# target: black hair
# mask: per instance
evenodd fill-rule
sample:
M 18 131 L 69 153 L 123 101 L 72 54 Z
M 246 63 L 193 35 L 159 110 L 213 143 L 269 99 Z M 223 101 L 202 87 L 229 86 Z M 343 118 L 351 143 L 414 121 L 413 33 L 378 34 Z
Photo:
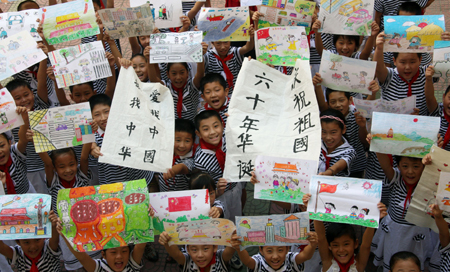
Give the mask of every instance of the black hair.
M 450 84 L 445 91 L 444 94 L 445 95 L 447 95 L 448 92 L 449 94 L 450 90 Z
M 221 74 L 215 73 L 208 73 L 201 79 L 200 88 L 200 89 L 203 94 L 204 90 L 204 86 L 207 84 L 215 82 L 219 83 L 225 90 L 227 87 L 227 83 L 223 76 Z
M 144 55 L 140 53 L 137 53 L 133 55 L 130 60 L 132 60 L 137 57 L 141 57 L 144 58 L 145 61 L 148 62 L 148 60 Z
M 167 73 L 169 73 L 171 67 L 175 64 L 180 64 L 184 66 L 189 73 L 189 69 L 190 71 L 188 64 L 185 62 L 181 62 L 179 63 L 168 63 L 167 66 Z
M 329 202 L 324 203 L 327 205 L 327 204 L 330 205 L 335 209 L 336 209 L 336 207 L 333 203 Z
M 111 98 L 105 94 L 96 94 L 98 95 L 93 95 L 89 100 L 91 111 L 93 110 L 95 106 L 100 105 L 106 105 L 110 107 L 112 102 Z
M 215 191 L 216 189 L 216 185 L 214 180 L 208 173 L 202 172 L 196 172 L 191 176 L 191 180 L 189 185 L 189 189 L 192 190 L 201 189 L 206 188 L 206 189 Z
M 10 140 L 7 134 L 5 133 L 7 132 L 4 132 L 0 134 L 2 136 L 8 141 Z
M 101 9 L 102 6 L 100 0 L 94 0 L 92 1 L 94 5 L 95 2 Z
M 93 92 L 94 90 L 94 85 L 92 81 L 88 81 L 90 82 L 85 82 L 78 84 L 70 86 L 69 87 L 71 93 L 73 93 L 73 90 L 75 86 L 80 86 L 86 84 L 90 86 Z
M 350 208 L 352 209 L 360 209 L 355 205 Z
M 39 9 L 39 5 L 36 1 L 30 0 L 24 0 L 26 1 L 22 1 L 17 7 L 17 11 L 21 11 L 23 9 L 21 8 L 22 6 L 23 5 L 27 3 L 35 3 L 38 7 Z
M 127 246 L 129 249 L 129 250 L 130 255 L 132 251 L 134 247 L 134 246 L 135 245 L 131 244 Z M 115 249 L 113 248 L 108 248 L 106 249 L 102 249 L 102 251 L 105 255 L 106 253 L 106 251 L 110 249 Z
M 411 260 L 420 268 L 421 268 L 421 264 L 420 260 L 414 253 L 406 251 L 400 251 L 391 256 L 389 263 L 390 267 L 390 269 L 392 272 L 395 265 L 398 261 L 405 260 Z
M 364 211 L 366 215 L 368 215 L 370 210 L 371 209 L 365 208 L 363 208 L 362 211 Z
M 202 121 L 211 117 L 216 117 L 220 122 L 222 125 L 222 119 L 220 115 L 217 111 L 213 110 L 205 110 L 207 111 L 203 111 L 196 115 L 194 119 L 195 128 L 198 132 L 199 130 L 201 121 Z
M 7 83 L 5 87 L 10 93 L 16 89 L 20 87 L 25 87 L 29 89 L 31 92 L 31 87 L 27 81 L 20 79 L 13 79 L 13 80 Z
M 66 148 L 54 150 L 50 153 L 50 157 L 54 166 L 55 166 L 55 162 L 58 157 L 63 154 L 70 153 L 72 153 L 75 158 L 75 161 L 79 162 L 78 161 L 77 156 L 75 152 L 74 148 L 70 147 L 71 148 Z
M 194 123 L 190 120 L 186 119 L 176 119 L 175 122 L 175 132 L 184 132 L 188 133 L 192 135 L 193 140 L 195 140 L 195 127 Z
M 321 122 L 330 123 L 334 122 L 339 125 L 339 126 L 343 131 L 345 127 L 344 124 L 345 117 L 340 111 L 333 109 L 329 108 L 329 109 L 322 111 L 320 115 L 321 119 Z M 326 118 L 328 117 L 322 118 L 324 116 L 330 116 L 334 117 L 339 118 L 342 122 L 332 118 Z
M 422 15 L 422 9 L 418 3 L 414 2 L 403 2 L 399 7 L 397 11 L 397 15 L 399 15 L 400 11 L 402 11 L 410 13 L 414 15 Z
M 356 242 L 356 240 L 357 240 L 355 231 L 352 225 L 339 223 L 330 223 L 326 230 L 326 238 L 329 245 L 332 242 L 337 238 L 347 235 L 354 241 Z
M 333 45 L 336 46 L 336 44 L 339 38 L 341 37 L 350 41 L 354 41 L 355 45 L 355 52 L 357 51 L 360 45 L 360 36 L 351 35 L 347 35 L 335 34 L 337 35 L 333 35 Z
M 393 55 L 394 59 L 398 59 L 397 58 L 400 52 L 393 52 Z M 419 59 L 423 58 L 422 57 L 422 53 L 415 53 L 418 55 Z
M 335 92 L 339 92 L 344 93 L 344 94 L 347 98 L 349 100 L 351 96 L 349 92 L 340 91 L 329 88 L 326 88 L 326 94 L 325 92 L 326 98 L 326 100 L 329 101 L 329 97 L 331 93 Z
M 400 163 L 400 162 L 403 158 L 407 158 L 413 160 L 419 160 L 420 162 L 422 161 L 421 158 L 412 157 L 404 156 L 395 155 L 394 154 L 393 159 L 397 165 L 397 167 Z

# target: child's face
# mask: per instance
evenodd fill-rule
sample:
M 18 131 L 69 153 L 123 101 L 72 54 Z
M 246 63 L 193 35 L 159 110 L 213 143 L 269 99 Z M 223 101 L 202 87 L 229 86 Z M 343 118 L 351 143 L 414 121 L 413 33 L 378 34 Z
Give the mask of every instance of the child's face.
M 399 53 L 397 57 L 398 58 L 394 58 L 394 64 L 397 68 L 399 75 L 403 77 L 403 78 L 407 80 L 411 80 L 416 74 L 419 68 L 421 62 L 421 58 L 416 54 L 418 53 Z
M 106 251 L 102 251 L 102 258 L 106 260 L 108 265 L 116 272 L 121 272 L 125 268 L 128 263 L 130 255 L 130 251 L 128 246 L 124 246 L 122 247 L 107 249 Z
M 399 169 L 402 176 L 405 182 L 409 184 L 414 184 L 419 181 L 420 178 L 424 167 L 420 159 L 405 157 L 401 157 L 399 164 Z
M 27 87 L 23 86 L 19 86 L 11 92 L 11 94 L 14 99 L 17 106 L 20 106 L 25 107 L 29 110 L 32 110 L 34 107 L 34 96 L 32 91 Z
M 216 50 L 220 57 L 222 57 L 222 58 L 226 56 L 231 46 L 231 44 L 228 40 L 228 42 L 212 42 L 213 46 L 217 49 Z
M 219 120 L 216 116 L 212 116 L 212 117 L 205 119 L 200 122 L 199 130 L 196 131 L 197 136 L 206 142 L 215 146 L 219 144 L 222 139 L 223 133 L 223 128 L 221 120 Z
M 24 253 L 30 257 L 30 258 L 34 258 L 38 256 L 43 249 L 45 244 L 45 239 L 25 239 L 21 240 L 16 241 L 22 249 Z
M 215 252 L 217 251 L 217 246 L 213 245 L 190 245 L 186 248 L 189 254 L 194 262 L 199 268 L 203 268 L 207 266 L 211 261 Z
M 0 135 L 0 165 L 5 165 L 8 161 L 10 154 L 10 141 L 5 138 L 4 135 Z
M 150 38 L 150 36 L 139 36 L 138 38 L 140 43 L 142 46 L 144 48 L 148 46 L 149 46 Z
M 334 258 L 342 264 L 347 264 L 354 255 L 354 252 L 358 246 L 358 243 L 354 240 L 348 235 L 343 235 L 343 236 L 336 238 L 330 243 L 329 248 L 331 251 Z
M 56 172 L 57 172 L 58 176 L 64 180 L 69 182 L 70 181 L 74 178 L 77 172 L 77 161 L 73 153 L 71 152 L 67 152 L 56 157 L 54 164 Z
M 448 92 L 446 93 L 448 94 L 444 94 L 443 97 L 443 104 L 445 113 L 450 116 L 450 91 Z
M 175 140 L 174 151 L 175 155 L 179 156 L 183 156 L 190 152 L 192 148 L 194 140 L 192 134 L 187 132 L 180 131 L 176 131 L 175 134 Z
M 143 57 L 139 56 L 136 57 L 135 57 L 131 60 L 132 62 L 133 68 L 141 82 L 147 82 L 148 80 L 147 62 L 146 61 Z
M 225 88 L 218 82 L 212 82 L 204 85 L 204 89 L 202 94 L 201 96 L 211 107 L 212 108 L 216 110 L 221 108 L 224 104 L 226 100 L 227 95 L 228 97 L 229 89 L 227 88 L 223 89 Z
M 345 95 L 344 92 L 338 92 L 333 92 L 329 94 L 328 104 L 330 108 L 340 111 L 345 117 L 349 112 L 349 106 L 351 102 Z
M 406 259 L 408 260 L 398 260 L 395 264 L 390 271 L 393 272 L 419 272 L 421 271 L 420 267 L 418 267 L 416 263 L 410 259 Z
M 105 131 L 107 123 L 109 115 L 110 110 L 110 106 L 102 104 L 97 104 L 92 110 L 92 115 L 93 119 L 103 131 L 104 129 Z
M 340 126 L 336 123 L 338 121 L 334 121 L 332 122 L 321 122 L 322 128 L 322 139 L 324 142 L 327 148 L 329 153 L 330 153 L 343 143 L 342 138 L 342 136 L 345 132 L 345 127 L 343 131 Z
M 186 83 L 188 79 L 189 74 L 188 71 L 184 65 L 179 63 L 176 63 L 170 66 L 170 70 L 168 70 L 168 76 L 173 86 L 177 88 L 182 88 Z
M 89 84 L 79 84 L 81 85 L 77 85 L 73 86 L 72 93 L 70 94 L 71 98 L 74 102 L 78 104 L 79 103 L 87 102 L 92 96 L 96 94 L 96 93 L 91 87 Z
M 260 253 L 265 259 L 269 266 L 275 270 L 279 269 L 283 264 L 286 258 L 286 256 L 288 252 L 288 247 L 286 246 L 262 246 L 264 247 L 260 247 Z
M 351 56 L 356 50 L 356 45 L 354 41 L 350 39 L 345 38 L 341 36 L 338 39 L 336 42 L 335 46 L 339 55 L 345 56 L 347 57 L 351 57 Z

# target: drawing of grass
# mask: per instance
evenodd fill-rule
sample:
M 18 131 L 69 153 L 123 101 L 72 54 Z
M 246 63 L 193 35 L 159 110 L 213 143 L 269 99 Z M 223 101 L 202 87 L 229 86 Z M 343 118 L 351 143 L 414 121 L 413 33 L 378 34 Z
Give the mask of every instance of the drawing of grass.
M 196 221 L 200 220 L 211 219 L 207 216 L 201 215 L 197 216 L 199 217 L 191 218 L 189 221 L 186 215 L 185 215 L 177 218 L 176 221 L 168 219 L 166 219 L 160 220 L 157 216 L 153 217 L 154 234 L 157 235 L 161 234 L 164 230 L 164 222 L 173 223 L 185 222 L 192 221 Z
M 302 204 L 303 203 L 302 198 L 305 193 L 299 188 L 298 190 L 294 191 L 282 189 L 264 189 L 259 192 L 257 196 L 260 199 L 273 200 L 285 202 Z
M 291 56 L 283 56 L 273 55 L 269 53 L 264 53 L 257 57 L 260 62 L 268 64 L 267 63 L 274 65 L 289 66 L 294 66 L 297 59 L 305 60 L 309 60 L 310 59 L 303 56 L 295 54 L 295 53 Z
M 357 219 L 349 218 L 349 216 L 343 216 L 334 214 L 326 213 L 320 213 L 322 212 L 314 213 L 310 212 L 309 215 L 309 219 L 312 220 L 316 220 L 329 222 L 344 223 L 363 226 L 368 227 L 374 228 L 378 228 L 378 223 L 376 220 L 372 219 Z

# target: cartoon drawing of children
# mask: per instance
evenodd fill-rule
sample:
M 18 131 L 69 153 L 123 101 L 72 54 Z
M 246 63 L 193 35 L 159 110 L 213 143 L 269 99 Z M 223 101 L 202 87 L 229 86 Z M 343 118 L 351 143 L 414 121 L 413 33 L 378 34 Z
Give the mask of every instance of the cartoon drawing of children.
M 343 77 L 341 77 L 345 80 L 343 81 L 350 81 L 349 75 L 347 71 L 346 73 L 344 70 L 343 75 Z
M 280 177 L 281 181 L 280 185 L 282 189 L 284 189 L 286 185 L 286 178 L 283 176 Z
M 306 35 L 302 35 L 301 37 L 300 44 L 300 48 L 307 49 L 309 47 Z
M 362 85 L 366 85 L 366 81 L 365 76 L 367 76 L 367 73 L 365 71 L 361 71 L 360 74 L 359 79 L 360 77 L 360 83 L 358 84 Z
M 293 51 L 297 50 L 295 42 L 296 44 L 297 40 L 296 42 L 295 37 L 294 35 L 288 34 L 288 38 L 287 40 L 290 45 L 289 44 L 288 50 L 293 50 Z
M 37 30 L 35 27 L 35 24 L 31 24 L 30 27 L 31 27 L 30 32 L 31 36 L 34 37 L 38 37 Z
M 4 112 L 0 114 L 0 119 L 2 123 L 2 124 L 6 124 L 8 123 L 8 119 L 5 112 Z
M 20 46 L 18 42 L 16 41 L 11 40 L 9 44 L 8 45 L 8 49 L 9 51 L 13 50 L 17 50 Z
M 364 208 L 360 210 L 360 214 L 358 215 L 358 219 L 364 220 L 364 218 L 367 214 L 368 216 L 369 210 L 370 209 Z
M 189 35 L 189 44 L 193 44 L 194 42 L 194 35 L 195 34 L 191 33 Z
M 287 191 L 288 190 L 294 191 L 296 183 L 295 185 L 295 183 L 292 178 L 293 177 L 287 177 L 287 183 L 288 183 L 286 187 Z
M 357 219 L 357 215 L 358 207 L 354 205 L 355 206 L 352 206 L 350 210 L 351 210 L 351 213 L 349 217 L 352 219 Z
M 273 42 L 273 38 L 270 36 L 269 35 L 266 39 L 266 44 L 267 42 L 266 48 L 267 50 L 272 51 L 277 50 L 277 44 Z
M 76 83 L 80 83 L 81 81 L 80 82 L 81 76 L 80 76 L 78 71 L 76 68 L 74 71 L 73 69 L 74 81 Z
M 177 37 L 173 38 L 175 39 L 174 43 L 177 44 L 179 43 L 179 38 Z
M 243 34 L 243 36 L 247 36 L 247 34 L 248 28 L 244 27 L 242 28 Z
M 81 71 L 83 74 L 84 72 L 85 81 L 90 81 L 92 80 L 90 76 L 91 73 L 92 75 L 92 73 L 87 66 L 84 66 Z
M 159 8 L 159 19 L 163 19 L 163 10 L 161 5 Z
M 335 205 L 334 204 L 330 202 L 326 202 L 324 206 L 326 211 L 324 212 L 327 213 L 331 213 L 331 209 L 336 209 Z
M 2 26 L 0 29 L 0 39 L 6 39 L 8 37 L 7 33 Z
M 388 42 L 390 45 L 397 45 L 398 48 L 401 48 L 401 44 L 400 43 L 401 37 L 399 33 L 394 33 L 394 37 Z
M 167 10 L 165 5 L 162 5 L 162 12 L 163 18 L 161 19 L 168 20 L 167 14 Z
M 274 174 L 273 177 L 273 185 L 274 189 L 277 189 L 279 186 L 278 175 Z
M 409 40 L 410 44 L 408 47 L 408 49 L 419 49 L 419 48 L 421 41 L 420 37 L 416 36 L 413 37 Z

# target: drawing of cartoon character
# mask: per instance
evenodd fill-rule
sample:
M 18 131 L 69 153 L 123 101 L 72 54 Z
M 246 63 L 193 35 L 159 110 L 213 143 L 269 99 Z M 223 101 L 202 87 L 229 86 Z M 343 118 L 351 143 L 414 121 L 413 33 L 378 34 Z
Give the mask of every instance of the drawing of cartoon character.
M 410 45 L 408 47 L 408 49 L 419 49 L 420 44 L 421 42 L 421 38 L 417 36 L 412 37 L 409 41 L 410 43 Z
M 346 73 L 344 70 L 343 75 L 343 77 L 341 77 L 345 80 L 343 81 L 350 81 L 349 75 L 347 71 Z
M 189 40 L 190 38 L 189 43 L 189 44 L 193 44 L 194 42 L 194 34 L 192 33 L 189 34 Z
M 393 131 L 392 126 L 388 131 L 387 136 L 385 137 L 389 138 L 393 138 L 393 133 L 394 135 Z
M 179 44 L 179 38 L 177 37 L 173 38 L 175 39 L 174 42 L 175 44 Z
M 163 10 L 161 5 L 159 8 L 159 19 L 163 19 L 163 15 L 162 10 Z
M 90 81 L 92 80 L 90 76 L 91 73 L 92 75 L 92 73 L 87 66 L 84 66 L 81 71 L 83 74 L 84 72 L 85 81 Z
M 342 75 L 337 73 L 333 73 L 335 74 L 332 74 L 332 80 L 335 81 L 340 81 L 342 77 Z
M 351 213 L 349 217 L 352 219 L 357 219 L 357 215 L 358 207 L 354 205 L 355 206 L 352 206 L 350 210 L 351 210 Z
M 2 26 L 0 29 L 0 39 L 6 39 L 8 37 L 7 33 Z
M 31 30 L 30 28 L 30 33 L 32 37 L 38 37 L 37 30 L 35 27 L 35 24 L 31 24 L 30 26 Z
M 307 49 L 309 47 L 308 44 L 307 38 L 306 35 L 302 35 L 301 38 L 300 47 L 304 49 Z
M 281 189 L 284 189 L 286 185 L 286 178 L 283 176 L 281 176 L 280 178 L 281 180 L 281 184 L 280 182 Z
M 287 189 L 293 191 L 294 191 L 296 183 L 295 185 L 295 183 L 292 178 L 293 177 L 287 177 L 288 183 L 286 190 Z
M 330 202 L 326 202 L 324 206 L 325 208 L 325 213 L 331 213 L 331 209 L 336 209 L 335 205 L 334 204 Z
M 247 36 L 247 34 L 248 28 L 243 27 L 242 29 L 243 33 L 243 36 Z
M 162 14 L 163 16 L 162 15 L 163 18 L 161 19 L 168 20 L 167 14 L 167 10 L 165 5 L 162 5 Z
M 4 112 L 0 114 L 0 119 L 2 123 L 3 124 L 7 124 L 8 122 L 8 118 L 7 120 L 6 113 Z
M 296 42 L 295 37 L 294 35 L 288 34 L 288 38 L 287 42 L 290 44 L 288 48 L 288 50 L 293 50 L 293 51 L 297 50 L 295 42 L 296 44 L 297 40 Z
M 360 210 L 360 214 L 358 215 L 358 219 L 364 220 L 364 218 L 367 214 L 368 216 L 369 210 L 370 209 L 364 208 Z
M 17 50 L 20 46 L 18 42 L 16 41 L 11 40 L 9 44 L 8 45 L 8 49 L 9 51 L 13 50 Z
M 360 73 L 359 80 L 360 78 L 360 83 L 358 84 L 363 85 L 365 86 L 366 85 L 366 81 L 365 76 L 367 76 L 367 73 L 365 71 L 361 71 Z
M 266 48 L 267 50 L 272 51 L 277 50 L 277 44 L 273 42 L 273 38 L 270 36 L 269 35 L 266 39 L 266 44 L 267 42 Z
M 388 42 L 390 45 L 397 45 L 398 49 L 399 47 L 400 49 L 401 45 L 400 43 L 401 37 L 399 33 L 394 33 L 394 37 Z
M 76 68 L 74 71 L 73 69 L 74 81 L 76 83 L 80 83 L 81 81 L 80 82 L 81 76 L 80 77 L 79 72 Z
M 276 190 L 279 186 L 278 175 L 274 174 L 273 177 L 273 186 Z

